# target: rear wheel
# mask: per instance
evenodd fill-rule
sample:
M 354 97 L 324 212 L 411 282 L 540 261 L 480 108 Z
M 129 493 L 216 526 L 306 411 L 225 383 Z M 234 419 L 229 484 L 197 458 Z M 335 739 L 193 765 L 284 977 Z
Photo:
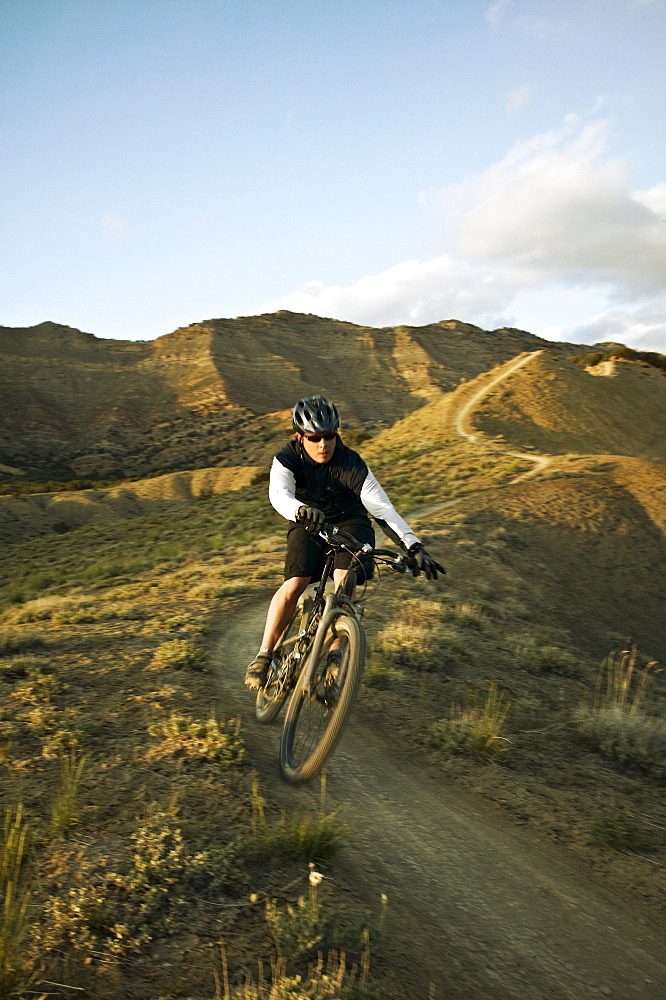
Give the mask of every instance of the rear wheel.
M 307 622 L 313 603 L 311 597 L 300 597 L 295 614 L 275 646 L 270 670 L 265 685 L 257 691 L 255 714 L 258 721 L 268 723 L 277 717 L 294 683 L 296 671 L 291 661 L 291 655 L 297 638 Z
M 299 683 L 292 695 L 285 720 L 280 747 L 280 768 L 285 779 L 294 784 L 304 782 L 317 775 L 337 744 L 351 709 L 361 681 L 365 656 L 365 635 L 354 615 L 342 614 L 331 622 L 325 635 L 318 661 L 312 674 L 313 679 L 311 689 L 305 692 Z M 341 656 L 336 663 L 330 655 L 334 644 L 341 649 Z

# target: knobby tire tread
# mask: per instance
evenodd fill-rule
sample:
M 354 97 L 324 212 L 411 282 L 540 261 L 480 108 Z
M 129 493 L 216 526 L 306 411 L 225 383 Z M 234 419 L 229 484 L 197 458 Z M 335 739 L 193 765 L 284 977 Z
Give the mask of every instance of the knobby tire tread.
M 343 613 L 328 627 L 347 634 L 349 650 L 344 683 L 340 695 L 321 736 L 304 760 L 295 759 L 295 749 L 303 710 L 308 708 L 312 702 L 302 692 L 298 682 L 290 699 L 284 723 L 280 747 L 280 766 L 283 777 L 290 783 L 297 784 L 310 780 L 318 774 L 334 750 L 339 740 L 354 702 L 362 678 L 365 659 L 365 634 L 358 621 L 353 615 Z M 321 648 L 324 657 L 329 644 L 325 641 Z

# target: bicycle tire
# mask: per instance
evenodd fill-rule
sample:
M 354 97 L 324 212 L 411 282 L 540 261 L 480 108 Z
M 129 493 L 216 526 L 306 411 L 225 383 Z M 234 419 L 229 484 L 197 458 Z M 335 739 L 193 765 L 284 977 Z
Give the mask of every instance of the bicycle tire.
M 302 596 L 299 600 L 295 613 L 275 646 L 273 663 L 266 684 L 257 691 L 255 710 L 256 719 L 263 724 L 268 724 L 277 717 L 286 701 L 291 689 L 286 686 L 281 686 L 280 669 L 281 671 L 280 653 L 292 643 L 306 624 L 313 604 L 312 599 L 308 596 Z
M 340 738 L 361 682 L 365 659 L 365 635 L 357 619 L 352 614 L 342 613 L 329 624 L 314 675 L 320 677 L 312 696 L 303 691 L 301 685 L 297 684 L 289 702 L 283 728 L 280 749 L 280 767 L 282 775 L 289 783 L 298 784 L 309 780 L 317 775 L 334 750 Z M 343 678 L 341 687 L 323 679 L 324 669 L 333 638 L 342 634 L 347 638 L 347 645 L 340 668 Z M 327 690 L 336 690 L 332 698 L 326 695 Z

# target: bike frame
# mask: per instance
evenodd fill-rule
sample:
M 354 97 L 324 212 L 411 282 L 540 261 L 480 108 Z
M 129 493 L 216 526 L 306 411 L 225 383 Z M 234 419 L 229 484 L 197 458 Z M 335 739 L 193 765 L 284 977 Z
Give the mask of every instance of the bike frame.
M 258 721 L 267 723 L 276 717 L 285 701 L 289 698 L 280 744 L 280 766 L 283 777 L 292 784 L 303 783 L 317 774 L 337 745 L 362 679 L 365 659 L 366 639 L 361 623 L 363 608 L 353 600 L 360 566 L 356 556 L 362 553 L 400 573 L 414 572 L 416 567 L 408 555 L 380 549 L 362 543 L 335 526 L 326 524 L 318 534 L 326 545 L 323 571 L 312 598 L 302 601 L 276 648 L 277 664 L 266 688 L 258 692 L 256 710 Z M 326 592 L 328 581 L 334 574 L 336 553 L 342 549 L 352 554 L 352 561 L 339 586 L 332 591 Z M 328 652 L 338 648 L 337 638 L 345 636 L 350 647 L 339 647 L 342 653 L 338 669 L 332 670 Z M 296 617 L 300 613 L 300 620 L 293 634 Z
M 343 593 L 327 593 L 324 599 L 324 609 L 321 615 L 313 643 L 309 649 L 307 659 L 296 685 L 296 689 L 303 692 L 307 692 L 311 690 L 315 666 L 318 662 L 326 634 L 330 625 L 343 614 L 350 614 L 357 618 L 355 607 L 350 598 Z M 316 597 L 321 597 L 318 589 Z M 321 577 L 325 586 L 325 578 Z
M 287 654 L 290 664 L 289 677 L 285 677 L 286 688 L 282 685 L 285 695 L 295 690 L 308 696 L 314 689 L 318 680 L 314 675 L 315 666 L 319 661 L 326 634 L 337 617 L 347 615 L 359 622 L 362 612 L 350 597 L 356 585 L 357 574 L 353 564 L 348 570 L 342 582 L 335 591 L 326 593 L 327 580 L 332 579 L 336 553 L 341 548 L 347 548 L 348 543 L 355 544 L 354 553 L 372 553 L 374 559 L 378 557 L 396 571 L 405 572 L 408 568 L 405 556 L 391 550 L 375 549 L 368 545 L 363 545 L 334 526 L 326 525 L 318 535 L 328 546 L 321 576 L 312 599 L 313 603 L 305 623 L 298 633 L 289 640 L 291 651 Z

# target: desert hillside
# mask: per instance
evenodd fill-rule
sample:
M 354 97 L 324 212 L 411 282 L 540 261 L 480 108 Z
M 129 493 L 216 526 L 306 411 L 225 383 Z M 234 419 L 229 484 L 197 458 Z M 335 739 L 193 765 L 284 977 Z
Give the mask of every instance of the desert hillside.
M 285 995 L 475 1000 L 526 1000 L 601 995 L 643 1000 L 664 977 L 666 829 L 666 458 L 663 439 L 666 374 L 637 361 L 606 361 L 588 371 L 567 360 L 571 345 L 548 345 L 518 331 L 486 332 L 459 324 L 372 331 L 315 317 L 278 315 L 194 326 L 150 344 L 114 345 L 65 328 L 2 332 L 12 354 L 11 408 L 3 412 L 5 478 L 27 485 L 24 495 L 0 497 L 0 803 L 5 815 L 0 995 L 114 1000 Z M 242 675 L 260 640 L 268 600 L 282 579 L 285 523 L 269 506 L 266 487 L 269 457 L 287 433 L 292 398 L 317 388 L 341 400 L 347 439 L 362 452 L 397 506 L 448 573 L 437 581 L 379 573 L 362 596 L 368 655 L 360 696 L 321 787 L 284 786 L 276 775 L 280 725 L 258 725 Z M 117 481 L 53 488 L 44 477 L 84 473 Z
M 662 462 L 666 461 L 666 379 L 663 372 L 652 366 L 617 360 L 585 370 L 545 350 L 533 357 L 527 366 L 505 379 L 485 397 L 474 417 L 474 425 L 488 437 L 502 437 L 519 447 L 532 447 L 541 452 L 561 455 L 569 453 L 626 455 Z
M 419 328 L 404 327 L 376 329 L 310 316 L 281 312 L 263 316 L 198 323 L 149 342 L 111 341 L 49 322 L 25 329 L 0 328 L 0 461 L 5 477 L 23 474 L 28 478 L 57 479 L 135 477 L 159 470 L 167 471 L 223 465 L 257 464 L 265 459 L 285 425 L 286 412 L 298 397 L 321 391 L 337 399 L 347 428 L 387 426 L 430 400 L 521 352 L 547 344 L 529 333 L 509 329 L 490 332 L 452 320 Z M 562 354 L 572 353 L 573 345 L 548 344 L 550 350 Z
M 463 512 L 473 538 L 492 530 L 498 532 L 494 550 L 501 561 L 521 567 L 521 575 L 532 577 L 531 592 L 544 622 L 565 624 L 575 643 L 598 656 L 622 636 L 640 638 L 650 656 L 662 661 L 666 652 L 666 576 L 666 468 L 662 428 L 666 423 L 666 378 L 662 372 L 629 362 L 617 362 L 603 378 L 545 352 L 538 352 L 477 378 L 404 418 L 366 444 L 364 454 L 392 496 L 398 496 L 428 522 L 428 510 L 437 511 L 438 524 L 446 523 L 448 498 L 459 497 L 454 510 Z M 464 423 L 459 417 L 469 409 Z

